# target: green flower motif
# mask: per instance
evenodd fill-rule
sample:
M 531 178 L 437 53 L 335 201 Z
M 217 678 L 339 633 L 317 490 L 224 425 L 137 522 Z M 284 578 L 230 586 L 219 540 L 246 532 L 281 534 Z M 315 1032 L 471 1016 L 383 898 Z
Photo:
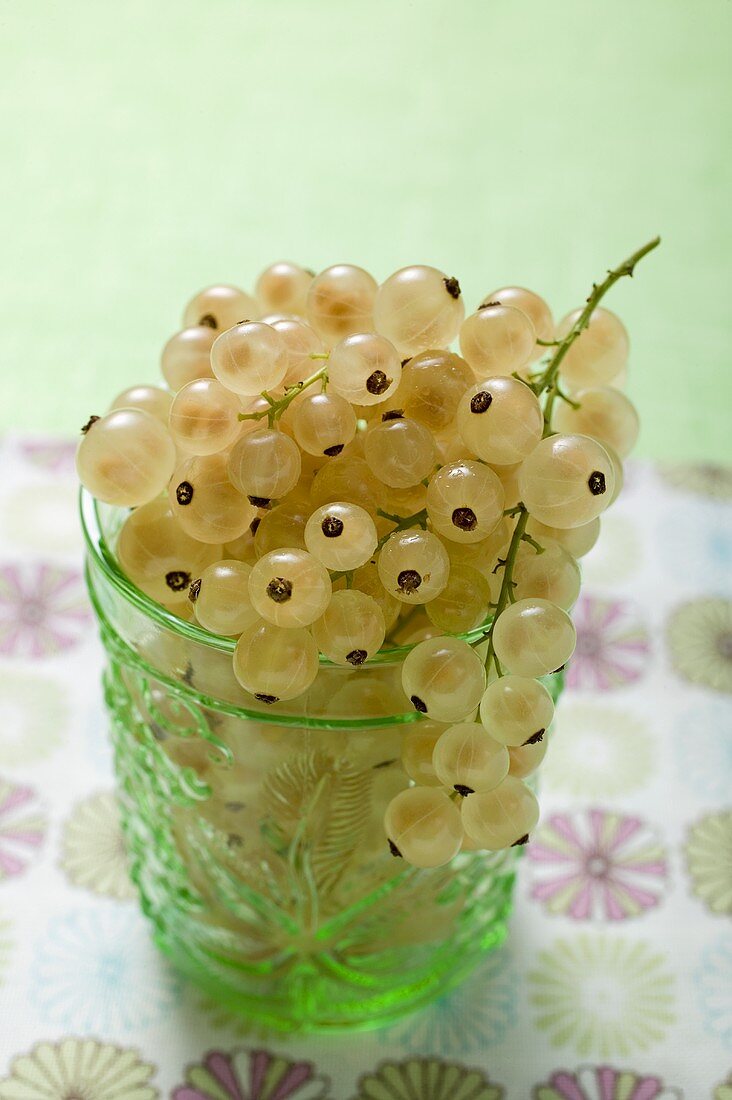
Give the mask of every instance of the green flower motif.
M 491 1082 L 481 1070 L 470 1069 L 458 1063 L 447 1062 L 434 1058 L 429 1059 L 415 1058 L 401 1063 L 385 1062 L 374 1072 L 361 1077 L 353 1100 L 502 1100 L 505 1094 L 502 1087 Z
M 71 883 L 88 889 L 97 894 L 122 900 L 135 898 L 137 893 L 130 879 L 128 860 L 117 801 L 113 792 L 102 792 L 90 796 L 78 803 L 64 826 L 60 864 Z
M 149 1083 L 155 1067 L 140 1059 L 136 1050 L 122 1048 L 92 1039 L 66 1038 L 56 1043 L 40 1042 L 27 1054 L 17 1056 L 12 1062 L 8 1076 L 0 1081 L 0 1100 L 107 1100 L 155 1100 L 159 1095 L 157 1088 Z
M 0 670 L 0 766 L 16 765 L 48 756 L 59 746 L 64 738 L 69 718 L 68 704 L 65 693 L 57 681 L 41 676 L 27 675 L 19 670 L 8 672 Z
M 703 900 L 710 912 L 715 914 L 732 915 L 732 810 L 708 815 L 690 827 L 684 851 L 694 894 Z
M 719 598 L 702 598 L 683 604 L 674 611 L 667 626 L 667 641 L 673 666 L 678 675 L 694 684 L 727 693 L 732 693 L 732 601 Z
M 560 705 L 548 752 L 542 766 L 542 780 L 549 788 L 576 796 L 603 799 L 641 787 L 652 773 L 654 761 L 654 743 L 650 732 L 634 713 L 603 704 L 573 702 L 565 696 Z
M 721 1083 L 715 1090 L 713 1096 L 713 1100 L 732 1100 L 732 1072 L 728 1077 L 726 1082 Z
M 638 1049 L 645 1049 L 664 1038 L 667 1027 L 675 1021 L 673 979 L 664 956 L 653 951 L 645 942 L 602 935 L 593 937 L 585 934 L 555 941 L 553 949 L 539 952 L 537 967 L 528 974 L 532 989 L 530 1000 L 536 1011 L 536 1025 L 547 1032 L 553 1046 L 570 1046 L 581 1055 L 598 1054 L 604 1058 L 618 1054 L 625 1056 Z
M 660 471 L 667 483 L 677 488 L 699 495 L 723 501 L 732 499 L 732 468 L 713 464 L 680 464 L 663 466 Z

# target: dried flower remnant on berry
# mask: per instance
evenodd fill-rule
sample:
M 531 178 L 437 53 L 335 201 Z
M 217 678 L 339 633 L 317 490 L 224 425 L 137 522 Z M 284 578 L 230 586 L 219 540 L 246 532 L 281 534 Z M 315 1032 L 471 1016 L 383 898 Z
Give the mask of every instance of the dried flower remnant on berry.
M 454 277 L 449 277 L 444 279 L 444 283 L 447 291 L 453 299 L 459 299 L 461 292 L 459 281 Z
M 101 418 L 97 415 L 93 415 L 89 417 L 88 421 L 84 424 L 80 430 L 82 435 L 86 435 L 95 422 L 96 422 Z
M 535 733 L 524 742 L 523 743 L 524 746 L 529 745 L 533 745 L 538 743 L 542 741 L 546 731 L 542 728 Z
M 366 388 L 369 393 L 375 395 L 379 395 L 387 391 L 393 380 L 386 375 L 382 370 L 375 370 L 366 381 Z
M 405 593 L 412 593 L 417 591 L 421 585 L 423 579 L 419 572 L 413 569 L 407 569 L 402 571 L 398 574 L 397 581 L 398 588 Z
M 386 422 L 391 420 L 402 419 L 404 416 L 404 411 L 401 409 L 396 409 L 392 410 L 388 410 L 382 414 L 382 422 Z
M 392 856 L 396 858 L 402 858 L 402 854 L 392 840 L 388 839 L 389 850 Z
M 454 789 L 460 796 L 464 798 L 471 794 L 475 793 L 473 788 L 470 787 L 463 784 L 455 784 Z
M 355 649 L 347 654 L 346 659 L 351 665 L 358 666 L 362 665 L 366 660 L 368 655 L 366 650 L 360 649 Z
M 524 846 L 528 843 L 529 839 L 529 834 L 525 834 L 515 841 L 511 846 L 512 847 Z
M 266 591 L 268 597 L 274 602 L 280 604 L 287 602 L 292 597 L 293 586 L 291 581 L 281 577 L 275 577 L 268 583 Z
M 189 481 L 183 481 L 176 487 L 176 499 L 179 505 L 186 506 L 192 502 L 194 492 L 193 487 Z
M 606 492 L 606 482 L 604 473 L 600 471 L 592 471 L 588 480 L 588 486 L 593 496 L 601 495 Z
M 215 317 L 210 313 L 206 313 L 199 318 L 198 324 L 204 327 L 208 327 L 212 329 L 217 329 L 218 325 Z
M 480 391 L 473 396 L 470 402 L 470 409 L 473 414 L 481 414 L 487 411 L 492 402 L 492 395 L 486 391 Z
M 165 578 L 166 583 L 171 590 L 175 592 L 179 592 L 189 587 L 191 583 L 191 578 L 190 573 L 180 570 L 174 570 L 166 573 Z
M 421 713 L 427 713 L 427 707 L 423 700 L 416 695 L 411 695 L 410 700 L 416 710 Z
M 278 701 L 278 697 L 270 694 L 262 693 L 255 693 L 254 698 L 263 703 L 267 705 L 272 705 Z
M 470 531 L 474 530 L 477 525 L 477 518 L 474 511 L 468 507 L 460 507 L 455 509 L 452 514 L 452 522 L 454 526 L 461 530 Z
M 335 538 L 340 536 L 345 528 L 342 520 L 336 516 L 328 515 L 323 518 L 321 525 L 321 530 L 326 538 Z
M 201 586 L 202 582 L 201 578 L 198 578 L 190 584 L 189 591 L 189 600 L 194 603 L 196 602 L 200 594 Z

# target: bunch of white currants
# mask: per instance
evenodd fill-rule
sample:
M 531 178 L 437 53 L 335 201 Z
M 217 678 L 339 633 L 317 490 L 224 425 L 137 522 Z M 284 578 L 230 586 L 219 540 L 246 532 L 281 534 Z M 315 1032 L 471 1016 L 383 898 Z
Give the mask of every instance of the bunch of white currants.
M 636 442 L 639 417 L 623 391 L 629 337 L 619 319 L 596 303 L 642 251 L 594 288 L 587 305 L 556 325 L 544 299 L 518 286 L 495 289 L 466 317 L 459 281 L 430 266 L 407 266 L 378 285 L 364 269 L 340 263 L 316 275 L 290 262 L 274 263 L 257 280 L 255 298 L 232 286 L 211 286 L 186 305 L 183 329 L 170 339 L 161 354 L 165 386 L 136 385 L 117 396 L 107 414 L 86 424 L 76 458 L 80 480 L 98 500 L 130 509 L 115 547 L 120 565 L 137 587 L 171 611 L 217 634 L 235 637 L 234 672 L 241 686 L 264 705 L 298 698 L 315 682 L 322 659 L 356 669 L 384 647 L 410 646 L 401 671 L 405 698 L 425 719 L 406 726 L 402 761 L 409 785 L 389 803 L 384 823 L 391 852 L 419 867 L 438 867 L 463 850 L 497 850 L 525 842 L 538 819 L 537 799 L 524 780 L 543 758 L 554 703 L 541 678 L 562 668 L 573 652 L 576 637 L 569 613 L 581 586 L 577 560 L 595 544 L 601 514 L 621 491 L 623 459 Z

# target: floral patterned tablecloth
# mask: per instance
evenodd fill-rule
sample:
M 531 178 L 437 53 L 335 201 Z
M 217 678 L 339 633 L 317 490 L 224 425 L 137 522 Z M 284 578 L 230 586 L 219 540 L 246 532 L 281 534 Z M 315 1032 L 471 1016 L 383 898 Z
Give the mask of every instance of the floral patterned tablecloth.
M 0 1100 L 500 1100 L 732 1100 L 732 472 L 712 468 L 629 466 L 626 493 L 605 519 L 602 543 L 585 560 L 586 592 L 575 612 L 579 640 L 543 773 L 542 820 L 523 861 L 510 940 L 462 988 L 388 1030 L 343 1037 L 294 1038 L 265 1033 L 225 1014 L 169 969 L 153 948 L 126 874 L 99 683 L 102 655 L 82 583 L 72 443 L 10 438 L 0 450 Z

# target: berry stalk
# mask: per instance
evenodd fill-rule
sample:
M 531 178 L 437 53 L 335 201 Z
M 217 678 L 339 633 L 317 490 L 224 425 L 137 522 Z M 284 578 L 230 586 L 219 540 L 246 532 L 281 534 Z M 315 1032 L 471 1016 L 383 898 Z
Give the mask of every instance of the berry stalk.
M 267 402 L 269 408 L 253 413 L 238 413 L 238 421 L 255 420 L 260 420 L 267 416 L 270 424 L 279 417 L 294 399 L 298 395 L 307 388 L 321 380 L 327 381 L 328 362 L 304 380 L 289 387 L 280 399 L 273 399 L 266 390 L 261 395 Z M 310 358 L 315 359 L 328 358 L 327 354 L 322 355 L 311 353 Z
M 617 267 L 609 270 L 605 279 L 599 284 L 593 284 L 593 288 L 579 317 L 561 341 L 547 343 L 546 346 L 556 346 L 556 350 L 544 371 L 529 384 L 537 396 L 548 391 L 544 412 L 544 436 L 552 434 L 551 417 L 554 402 L 557 396 L 562 396 L 559 392 L 557 379 L 561 363 L 574 342 L 588 326 L 592 313 L 613 285 L 623 277 L 628 276 L 632 277 L 637 263 L 659 245 L 661 238 L 657 236 L 639 249 Z

